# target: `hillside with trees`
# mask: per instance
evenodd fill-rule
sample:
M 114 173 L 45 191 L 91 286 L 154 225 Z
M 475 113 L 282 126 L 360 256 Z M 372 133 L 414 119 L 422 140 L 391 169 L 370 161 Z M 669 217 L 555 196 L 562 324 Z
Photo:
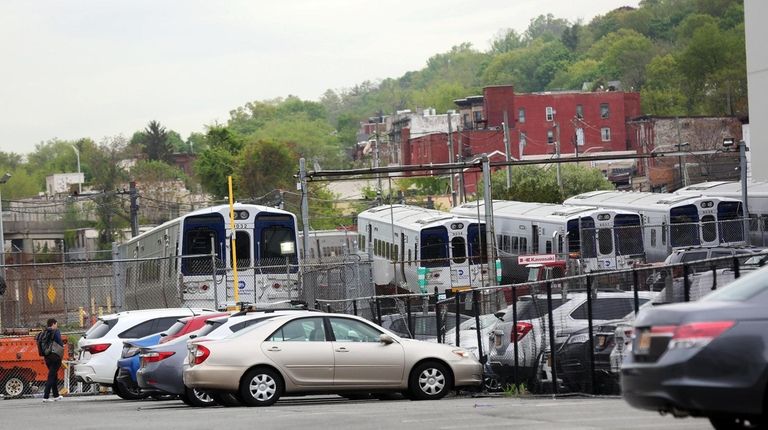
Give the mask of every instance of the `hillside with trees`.
M 642 0 L 637 8 L 626 7 L 612 10 L 587 22 L 570 22 L 548 13 L 531 20 L 526 30 L 501 29 L 485 50 L 465 42 L 428 59 L 424 68 L 376 81 L 366 81 L 345 89 L 328 89 L 317 102 L 292 96 L 271 100 L 251 101 L 232 109 L 225 124 L 204 125 L 204 133 L 193 133 L 185 139 L 160 119 L 149 119 L 146 128 L 137 131 L 128 139 L 118 136 L 97 142 L 87 136 L 76 141 L 53 140 L 40 143 L 28 156 L 0 152 L 0 168 L 14 175 L 2 191 L 5 200 L 34 196 L 44 189 L 47 174 L 76 171 L 76 147 L 87 184 L 108 194 L 134 175 L 161 180 L 183 180 L 191 191 L 199 189 L 220 200 L 227 195 L 226 177 L 232 174 L 238 199 L 291 204 L 293 197 L 274 190 L 292 189 L 299 156 L 326 169 L 356 166 L 351 154 L 355 148 L 360 122 L 380 113 L 387 115 L 402 109 L 435 108 L 439 113 L 455 107 L 452 100 L 480 93 L 485 85 L 512 84 L 517 92 L 598 89 L 619 80 L 624 91 L 640 91 L 644 113 L 655 115 L 747 115 L 747 91 L 743 1 L 737 0 Z M 166 166 L 177 153 L 190 153 L 197 157 L 191 178 Z M 321 186 L 312 191 L 316 201 L 329 213 L 327 226 L 340 222 L 329 209 L 334 196 Z M 103 223 L 115 222 L 115 198 L 105 194 Z M 132 174 L 116 168 L 119 159 L 144 160 Z M 507 190 L 512 197 L 519 191 Z

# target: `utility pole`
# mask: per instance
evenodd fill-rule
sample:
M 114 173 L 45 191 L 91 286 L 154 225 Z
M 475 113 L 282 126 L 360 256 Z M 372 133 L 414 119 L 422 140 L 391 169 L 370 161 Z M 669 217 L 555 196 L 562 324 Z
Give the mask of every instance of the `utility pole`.
M 685 176 L 683 163 L 683 159 L 682 155 L 678 155 L 678 160 L 680 180 L 683 188 L 687 186 L 687 182 Z M 682 144 L 681 137 L 680 122 L 679 117 L 676 117 L 677 139 L 678 140 L 677 145 L 677 149 L 680 153 Z
M 380 142 L 379 131 L 379 126 L 384 118 L 380 110 L 377 120 L 375 127 L 376 127 L 375 138 L 374 163 L 374 168 L 379 168 L 379 146 Z M 380 205 L 383 201 L 383 195 L 381 174 L 377 172 L 377 186 L 379 201 Z
M 556 157 L 559 161 L 560 157 L 560 130 L 559 123 L 557 120 L 554 122 L 555 132 L 555 141 Z M 561 176 L 560 163 L 558 162 L 556 166 L 557 183 L 561 193 L 563 188 L 562 185 Z
M 748 244 L 750 244 L 749 216 L 747 188 L 747 171 L 746 142 L 742 140 L 743 141 L 738 142 L 739 148 L 740 167 L 741 189 L 743 209 L 743 225 L 744 237 Z
M 454 149 L 452 135 L 452 125 L 451 118 L 453 113 L 452 109 L 447 112 L 448 130 L 448 141 L 449 163 L 454 163 Z M 454 187 L 454 174 L 453 170 L 450 170 L 450 190 L 452 201 L 452 207 L 457 207 L 457 198 L 456 193 Z
M 302 262 L 306 262 L 307 256 L 307 252 L 309 245 L 309 222 L 308 199 L 307 181 L 306 174 L 306 162 L 305 158 L 300 158 L 299 163 L 299 174 L 302 204 L 301 202 L 302 230 L 303 234 L 302 243 Z
M 466 201 L 466 194 L 464 176 L 464 170 L 465 169 L 461 168 L 459 176 L 459 185 L 460 199 L 459 199 L 462 204 Z M 463 161 L 463 152 L 462 131 L 461 127 L 457 127 L 458 135 L 458 147 L 459 147 L 457 152 L 458 160 L 461 164 Z
M 508 123 L 508 115 L 507 110 L 504 110 L 502 128 L 503 126 L 503 139 L 505 151 L 506 161 L 509 162 L 511 161 L 510 148 L 510 141 Z M 511 189 L 512 177 L 512 165 L 507 165 L 506 185 L 507 189 Z
M 130 181 L 129 185 L 130 189 L 130 216 L 132 237 L 135 237 L 139 235 L 138 210 L 139 208 L 137 202 L 137 190 L 135 181 Z
M 483 190 L 485 211 L 485 221 L 487 258 L 489 274 L 489 285 L 495 285 L 497 281 L 496 266 L 495 264 L 496 260 L 494 250 L 494 234 L 493 209 L 493 203 L 491 191 L 491 182 L 490 163 L 487 154 L 483 154 L 482 157 Z

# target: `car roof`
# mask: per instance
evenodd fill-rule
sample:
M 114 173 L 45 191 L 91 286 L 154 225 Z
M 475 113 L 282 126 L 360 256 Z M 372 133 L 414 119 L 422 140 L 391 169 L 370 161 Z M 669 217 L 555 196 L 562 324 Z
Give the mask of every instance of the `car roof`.
M 197 308 L 158 308 L 156 309 L 134 310 L 123 311 L 116 313 L 101 316 L 99 319 L 106 320 L 124 318 L 149 318 L 156 316 L 189 316 L 198 315 L 204 313 L 213 313 L 217 311 L 211 309 Z

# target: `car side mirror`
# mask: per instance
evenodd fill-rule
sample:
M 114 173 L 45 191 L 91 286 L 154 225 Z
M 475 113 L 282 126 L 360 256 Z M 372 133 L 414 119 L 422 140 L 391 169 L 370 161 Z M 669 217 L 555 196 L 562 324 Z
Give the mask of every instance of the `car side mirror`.
M 499 320 L 503 321 L 503 318 L 505 314 L 505 312 L 500 312 L 502 311 L 494 313 L 494 317 L 495 315 Z
M 379 337 L 379 341 L 382 343 L 386 344 L 386 345 L 394 343 L 394 340 L 390 335 L 386 334 L 381 334 Z
M 197 334 L 193 334 L 189 336 L 189 339 L 193 339 L 199 336 Z

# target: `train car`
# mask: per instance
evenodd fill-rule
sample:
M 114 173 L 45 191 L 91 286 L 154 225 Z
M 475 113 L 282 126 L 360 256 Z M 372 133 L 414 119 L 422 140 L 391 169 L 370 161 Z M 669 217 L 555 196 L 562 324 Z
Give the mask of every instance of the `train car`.
M 230 226 L 230 206 L 223 205 L 197 210 L 162 224 L 118 246 L 118 255 L 121 262 L 117 284 L 123 286 L 117 295 L 125 301 L 117 304 L 125 309 L 189 306 L 219 308 L 234 301 L 234 268 L 230 238 L 235 235 L 238 281 L 239 301 L 265 303 L 296 298 L 298 293 L 298 266 L 296 217 L 289 212 L 259 205 L 234 204 L 234 232 Z
M 383 205 L 364 211 L 358 215 L 359 251 L 367 253 L 373 258 L 373 276 L 375 285 L 395 285 L 416 293 L 433 292 L 436 286 L 440 292 L 489 285 L 484 222 L 440 211 L 405 205 Z M 419 284 L 419 271 L 424 278 Z
M 617 191 L 595 191 L 577 195 L 566 200 L 564 204 L 570 206 L 594 206 L 600 208 L 620 209 L 638 212 L 643 218 L 643 238 L 647 262 L 659 262 L 664 260 L 674 248 L 694 246 L 741 245 L 746 244 L 742 220 L 743 210 L 740 200 L 723 197 L 709 197 L 679 194 Z
M 502 263 L 502 284 L 509 284 L 527 281 L 528 271 L 525 264 L 518 264 L 518 256 L 544 255 L 553 256 L 560 261 L 570 260 L 578 263 L 579 271 L 592 272 L 630 268 L 645 259 L 643 244 L 641 237 L 641 216 L 635 212 L 617 209 L 599 209 L 589 206 L 569 206 L 553 204 L 510 201 L 493 201 L 493 216 L 497 250 Z M 462 216 L 483 218 L 486 205 L 482 202 L 470 202 L 454 208 L 451 212 Z
M 356 231 L 344 230 L 319 230 L 309 232 L 308 249 L 307 248 L 306 259 L 307 263 L 311 264 L 315 263 L 319 264 L 336 262 L 346 256 L 357 254 L 357 247 L 358 235 Z M 299 230 L 299 248 L 303 250 L 303 233 Z
M 754 245 L 764 245 L 768 244 L 768 182 L 747 182 L 747 209 L 749 213 L 749 217 L 750 243 Z M 692 185 L 677 190 L 676 194 L 700 195 L 708 197 L 726 197 L 741 200 L 742 196 L 741 181 L 711 181 Z

